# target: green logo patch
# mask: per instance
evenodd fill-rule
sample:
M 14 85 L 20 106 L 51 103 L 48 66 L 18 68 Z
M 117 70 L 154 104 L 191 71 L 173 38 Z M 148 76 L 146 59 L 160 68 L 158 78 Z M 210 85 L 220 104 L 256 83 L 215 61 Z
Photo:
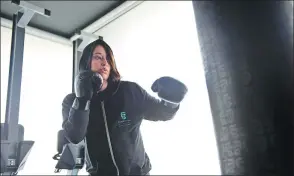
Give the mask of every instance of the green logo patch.
M 121 112 L 121 117 L 124 121 L 125 120 L 127 119 L 126 112 Z

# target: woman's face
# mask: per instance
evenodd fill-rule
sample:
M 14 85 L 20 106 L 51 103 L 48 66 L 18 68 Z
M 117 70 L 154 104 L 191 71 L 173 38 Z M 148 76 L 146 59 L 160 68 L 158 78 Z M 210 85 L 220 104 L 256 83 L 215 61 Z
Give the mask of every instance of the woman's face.
M 91 70 L 98 73 L 102 76 L 104 81 L 106 81 L 109 77 L 110 71 L 110 67 L 109 63 L 108 63 L 106 58 L 107 58 L 106 52 L 104 48 L 101 46 L 99 45 L 94 49 L 91 62 Z

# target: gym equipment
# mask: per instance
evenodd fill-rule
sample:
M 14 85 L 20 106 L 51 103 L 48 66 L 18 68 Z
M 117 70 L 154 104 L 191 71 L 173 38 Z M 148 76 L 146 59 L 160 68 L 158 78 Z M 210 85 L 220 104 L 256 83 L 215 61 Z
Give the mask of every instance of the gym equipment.
M 293 7 L 289 1 L 193 1 L 195 17 L 199 40 L 204 66 L 207 85 L 219 152 L 221 170 L 223 175 L 278 176 L 287 176 L 293 175 L 294 142 L 293 129 L 294 100 L 293 95 L 294 89 L 293 80 Z
M 35 14 L 38 14 L 47 17 L 51 17 L 51 12 L 50 10 L 39 7 L 27 2 L 18 0 L 13 0 L 10 2 L 22 8 L 13 15 L 13 28 L 11 49 L 11 53 L 9 75 L 6 112 L 5 123 L 1 124 L 1 175 L 17 175 L 18 172 L 23 169 L 26 161 L 32 148 L 34 141 L 24 141 L 24 127 L 18 123 L 19 117 L 19 104 L 21 87 L 23 56 L 25 33 L 25 28 Z M 57 149 L 58 153 L 52 158 L 58 161 L 55 172 L 60 172 L 61 169 L 68 169 L 68 175 L 78 175 L 78 170 L 82 168 L 84 164 L 84 141 L 78 144 L 74 144 L 68 143 L 64 136 L 63 130 L 58 132 L 58 147 Z M 91 40 L 102 39 L 102 37 L 86 33 L 82 31 L 77 31 L 75 36 L 72 40 L 74 45 L 73 49 L 74 53 L 74 58 L 73 79 L 76 74 L 79 58 L 81 55 L 84 48 Z
M 219 150 L 222 174 L 229 175 L 260 175 L 283 176 L 293 175 L 293 106 L 293 15 L 293 2 L 289 1 L 225 2 L 221 1 L 193 1 L 194 11 L 204 65 L 208 90 Z M 15 0 L 11 2 L 23 8 L 13 15 L 13 29 L 10 64 L 5 123 L 1 124 L 1 175 L 15 175 L 23 168 L 35 141 L 23 141 L 24 128 L 18 122 L 19 105 L 22 71 L 24 36 L 26 26 L 35 13 L 50 18 L 50 11 L 19 0 Z M 68 143 L 60 130 L 58 140 L 58 154 L 54 158 L 59 160 L 56 169 L 64 169 L 68 164 L 69 175 L 76 175 L 83 164 L 83 152 L 86 145 L 82 143 L 75 145 Z M 83 46 L 81 37 L 89 41 L 88 35 L 80 31 L 73 41 L 74 62 L 73 75 L 74 79 Z M 107 24 L 110 20 L 104 20 L 103 24 L 99 24 L 100 27 Z M 118 9 L 120 15 L 131 8 L 126 8 L 123 12 Z M 97 28 L 97 24 L 90 30 L 94 32 Z M 132 4 L 128 6 L 136 6 Z
M 79 62 L 82 55 L 82 53 L 85 47 L 90 43 L 95 40 L 99 39 L 103 40 L 103 37 L 101 36 L 97 36 L 93 34 L 81 31 L 82 30 L 77 30 L 77 31 L 73 38 L 71 39 L 73 43 L 73 69 L 72 86 L 72 92 L 74 92 L 74 80 L 77 74 L 78 69 L 79 65 Z
M 84 164 L 84 151 L 85 143 L 86 142 L 82 141 L 78 144 L 73 144 L 68 141 L 65 136 L 64 131 L 65 130 L 60 130 L 58 133 L 57 149 L 58 153 L 57 154 L 53 156 L 53 159 L 58 161 L 55 168 L 55 173 L 59 173 L 62 169 L 68 170 L 67 175 L 78 175 L 79 170 L 83 168 Z
M 58 161 L 55 167 L 55 173 L 59 173 L 62 170 L 68 170 L 67 175 L 78 175 L 79 170 L 83 168 L 85 160 L 84 158 L 85 154 L 85 140 L 84 140 L 77 144 L 69 143 L 70 142 L 66 139 L 65 134 L 63 130 L 60 130 L 58 133 L 57 150 L 57 154 L 53 156 L 53 159 Z M 73 67 L 72 90 L 74 93 L 74 80 L 77 73 L 79 60 L 80 60 L 83 51 L 87 44 L 95 40 L 99 39 L 103 39 L 102 36 L 98 36 L 81 31 L 77 31 L 75 36 L 76 36 L 73 40 Z
M 34 15 L 37 14 L 47 17 L 51 17 L 51 12 L 50 10 L 39 7 L 27 2 L 18 0 L 13 0 L 10 2 L 22 8 L 18 12 L 13 15 L 13 31 L 11 49 L 8 91 L 7 96 L 7 102 L 5 123 L 1 124 L 1 175 L 16 175 L 24 166 L 34 143 L 34 141 L 24 141 L 24 127 L 18 123 L 19 105 L 22 74 L 23 56 L 25 33 L 25 29 Z M 68 170 L 68 175 L 77 175 L 79 170 L 84 166 L 84 155 L 85 141 L 83 141 L 78 144 L 72 144 L 67 141 L 62 130 L 58 131 L 57 152 L 53 159 L 58 160 L 55 172 L 59 172 L 63 169 Z M 73 75 L 72 79 L 74 84 L 74 79 L 77 73 L 79 60 L 82 54 L 84 47 L 89 43 L 97 39 L 103 39 L 103 36 L 97 36 L 93 34 L 78 30 L 77 31 L 74 36 L 69 39 L 73 42 Z M 118 15 L 135 6 L 140 3 L 125 3 L 124 7 L 116 9 Z M 104 22 L 108 22 L 112 19 L 105 20 L 104 18 Z M 96 27 L 103 24 L 95 24 Z
M 25 28 L 35 13 L 42 16 L 50 17 L 50 11 L 46 9 L 38 7 L 32 4 L 25 2 L 17 0 L 12 0 L 11 2 L 21 7 L 21 9 L 13 15 L 13 23 L 11 49 L 10 63 L 9 74 L 9 79 L 7 97 L 6 110 L 5 123 L 1 123 L 1 174 L 6 175 L 16 175 L 19 171 L 23 169 L 25 164 L 33 145 L 34 145 L 34 141 L 30 141 L 24 140 L 24 127 L 18 123 L 19 117 L 19 106 L 21 86 L 22 73 L 23 57 L 24 43 L 25 37 Z

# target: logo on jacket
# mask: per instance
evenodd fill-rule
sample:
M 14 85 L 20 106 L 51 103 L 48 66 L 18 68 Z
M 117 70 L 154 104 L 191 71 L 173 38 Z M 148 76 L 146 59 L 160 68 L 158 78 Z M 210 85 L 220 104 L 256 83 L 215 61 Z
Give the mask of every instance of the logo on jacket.
M 118 126 L 120 127 L 129 126 L 131 124 L 131 120 L 127 119 L 127 115 L 126 112 L 121 112 L 120 114 L 121 120 L 118 120 Z
M 126 120 L 127 119 L 126 112 L 121 112 L 121 118 L 122 120 Z

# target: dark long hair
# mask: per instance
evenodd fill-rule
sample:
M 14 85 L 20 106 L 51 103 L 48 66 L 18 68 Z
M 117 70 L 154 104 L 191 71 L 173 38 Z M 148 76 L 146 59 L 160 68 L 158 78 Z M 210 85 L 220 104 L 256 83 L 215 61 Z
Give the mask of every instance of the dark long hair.
M 99 39 L 95 41 L 86 46 L 83 52 L 79 65 L 79 70 L 86 70 L 90 69 L 91 60 L 92 58 L 93 52 L 96 47 L 100 45 L 101 46 L 105 49 L 106 53 L 106 59 L 110 66 L 110 74 L 108 80 L 109 81 L 115 82 L 120 80 L 121 78 L 121 76 L 117 68 L 115 61 L 114 55 L 112 50 L 108 44 L 104 41 L 101 39 Z

